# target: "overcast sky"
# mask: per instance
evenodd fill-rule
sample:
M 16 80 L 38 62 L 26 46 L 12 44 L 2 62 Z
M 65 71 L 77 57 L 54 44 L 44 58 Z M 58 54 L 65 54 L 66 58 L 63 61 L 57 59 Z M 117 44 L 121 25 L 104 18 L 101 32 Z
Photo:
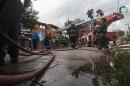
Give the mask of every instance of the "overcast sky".
M 71 20 L 72 19 L 78 18 L 87 19 L 86 13 L 88 9 L 93 8 L 95 11 L 100 8 L 101 9 L 105 12 L 106 15 L 117 11 L 117 8 L 118 0 L 38 0 L 33 2 L 34 10 L 35 8 L 38 12 L 39 10 L 39 21 L 46 23 L 53 24 L 57 25 L 62 27 L 63 26 L 65 21 L 69 19 Z M 114 23 L 109 27 L 111 31 L 114 28 L 112 27 L 119 28 L 121 27 L 123 30 L 127 28 L 126 27 L 124 24 L 127 24 L 125 23 L 130 22 L 130 0 L 119 0 L 120 2 L 120 6 L 125 5 L 127 8 L 128 6 L 129 11 L 126 15 L 125 13 L 125 19 L 121 21 L 119 21 L 115 23 Z

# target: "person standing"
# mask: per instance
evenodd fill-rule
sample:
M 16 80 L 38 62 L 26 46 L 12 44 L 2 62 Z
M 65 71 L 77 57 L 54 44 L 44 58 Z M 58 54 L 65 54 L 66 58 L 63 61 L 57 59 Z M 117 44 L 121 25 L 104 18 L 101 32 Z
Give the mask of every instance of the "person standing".
M 76 46 L 76 42 L 78 39 L 78 35 L 74 24 L 72 24 L 70 29 L 68 31 L 70 41 L 71 45 L 71 48 L 75 48 Z
M 108 48 L 108 44 L 109 42 L 107 38 L 106 37 L 107 29 L 108 27 L 106 18 L 102 18 L 101 21 L 101 23 L 99 27 L 98 26 L 97 35 L 98 40 L 97 41 L 98 49 L 103 49 L 101 48 L 107 49 Z
M 38 49 L 39 39 L 39 32 L 37 32 L 33 30 L 32 33 L 32 40 L 33 48 L 34 50 Z
M 38 23 L 36 23 L 32 31 L 32 41 L 33 49 L 37 50 L 35 49 L 41 49 L 42 48 L 42 44 L 41 41 L 43 40 L 42 29 L 40 28 L 40 24 Z
M 45 32 L 45 37 L 44 42 L 44 46 L 47 50 L 50 46 L 50 38 L 47 33 L 48 32 Z
M 44 49 L 44 43 L 45 35 L 45 31 L 42 29 L 40 40 L 41 40 L 41 48 Z
M 21 16 L 24 11 L 24 9 L 28 7 L 30 4 L 30 0 L 24 0 L 23 4 L 21 0 L 0 0 L 0 4 L 3 4 L 1 5 L 0 6 L 0 30 L 1 32 L 6 34 L 7 35 L 13 40 L 18 43 L 19 42 L 20 28 L 21 30 L 20 24 L 20 20 Z M 5 41 L 5 38 L 0 35 L 0 65 L 4 65 L 5 63 L 4 57 L 6 56 L 6 52 L 4 50 L 5 46 L 8 46 L 8 52 L 10 56 L 11 60 L 11 63 L 15 63 L 14 64 L 18 63 L 19 50 L 17 46 L 13 45 L 12 43 L 8 43 L 6 39 Z

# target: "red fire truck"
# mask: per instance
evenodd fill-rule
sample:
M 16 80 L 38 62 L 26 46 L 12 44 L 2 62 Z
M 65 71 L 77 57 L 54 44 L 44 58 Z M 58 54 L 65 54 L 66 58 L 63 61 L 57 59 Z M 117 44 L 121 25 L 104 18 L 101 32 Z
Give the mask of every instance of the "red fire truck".
M 79 40 L 82 40 L 83 35 L 85 38 L 86 36 L 85 40 L 87 44 L 90 44 L 87 46 L 94 46 L 94 44 L 96 40 L 95 41 L 96 38 L 96 34 L 95 36 L 94 29 L 92 28 L 96 27 L 92 24 L 94 23 L 98 23 L 97 22 L 99 19 L 104 17 L 105 18 L 106 18 L 108 26 L 112 23 L 116 21 L 120 20 L 124 18 L 123 14 L 119 13 L 112 13 L 112 14 L 105 16 L 100 17 L 89 21 L 84 23 L 84 26 L 81 30 L 80 28 L 79 35 Z M 116 41 L 118 38 L 118 34 L 115 32 L 107 32 L 106 36 L 109 40 L 110 41 Z

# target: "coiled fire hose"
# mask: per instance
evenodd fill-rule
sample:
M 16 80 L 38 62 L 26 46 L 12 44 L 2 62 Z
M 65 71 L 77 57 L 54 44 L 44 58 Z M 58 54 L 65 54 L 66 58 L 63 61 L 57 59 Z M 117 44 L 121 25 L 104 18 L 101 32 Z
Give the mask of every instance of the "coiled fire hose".
M 36 78 L 37 81 L 39 81 L 45 73 L 53 61 L 54 61 L 55 57 L 54 53 L 53 53 L 49 51 L 45 53 L 38 53 L 32 52 L 23 48 L 9 37 L 7 35 L 0 31 L 0 36 L 4 37 L 5 39 L 16 46 L 22 50 L 27 52 L 28 53 L 32 54 L 33 55 L 43 55 L 44 56 L 45 55 L 52 54 L 51 59 L 44 64 L 40 66 L 42 67 L 38 67 L 40 68 L 36 70 L 25 74 L 11 75 L 0 75 L 0 86 L 10 86 L 20 83 L 31 80 L 35 78 Z

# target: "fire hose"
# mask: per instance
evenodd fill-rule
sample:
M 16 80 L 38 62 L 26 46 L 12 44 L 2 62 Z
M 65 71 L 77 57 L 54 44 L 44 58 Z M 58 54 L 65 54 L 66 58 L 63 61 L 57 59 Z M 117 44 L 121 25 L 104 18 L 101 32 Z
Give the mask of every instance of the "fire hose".
M 11 86 L 16 84 L 21 83 L 25 81 L 28 81 L 34 79 L 35 77 L 37 81 L 39 81 L 45 73 L 53 61 L 54 61 L 55 57 L 54 53 L 49 51 L 45 53 L 40 53 L 32 52 L 23 48 L 9 37 L 7 35 L 0 31 L 0 36 L 4 37 L 6 39 L 13 44 L 22 50 L 33 55 L 40 55 L 44 56 L 45 55 L 52 54 L 51 59 L 44 64 L 43 64 L 39 67 L 40 68 L 36 70 L 25 74 L 11 75 L 0 75 L 0 85 L 3 86 Z M 32 86 L 32 84 L 30 85 Z

